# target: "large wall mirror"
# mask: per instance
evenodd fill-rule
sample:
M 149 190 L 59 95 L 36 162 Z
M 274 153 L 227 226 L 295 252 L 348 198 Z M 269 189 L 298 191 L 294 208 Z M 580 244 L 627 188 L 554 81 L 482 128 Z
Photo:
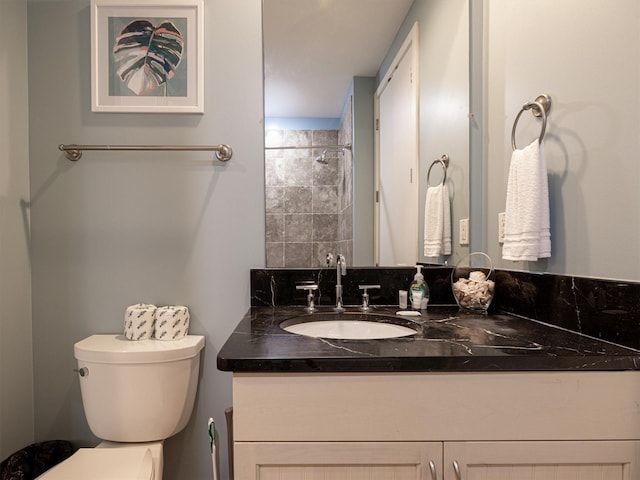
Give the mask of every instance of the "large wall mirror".
M 343 253 L 350 264 L 358 266 L 453 262 L 469 249 L 458 238 L 459 221 L 469 216 L 469 13 L 467 0 L 264 0 L 265 138 L 266 246 L 268 267 L 325 267 L 326 252 Z M 376 207 L 381 195 L 379 188 L 380 174 L 389 179 L 391 174 L 377 167 L 379 139 L 376 132 L 376 96 L 397 68 L 405 41 L 413 32 L 416 36 L 417 71 L 409 72 L 417 91 L 416 124 L 418 128 L 416 143 L 416 166 L 400 175 L 411 179 L 417 191 L 417 198 L 381 213 Z M 427 171 L 443 155 L 447 156 L 446 181 L 450 202 L 451 252 L 425 256 L 424 241 L 425 198 L 428 186 L 444 182 L 444 169 L 437 162 L 428 180 Z M 402 260 L 381 260 L 375 243 L 389 234 L 379 215 L 403 217 L 407 211 L 416 227 Z M 392 146 L 389 156 L 395 159 L 403 155 L 398 146 Z
M 372 73 L 350 72 L 360 83 L 339 100 L 344 107 L 347 97 L 354 99 L 349 111 L 359 113 L 359 92 L 377 89 L 415 22 L 419 24 L 419 200 L 417 252 L 418 261 L 453 264 L 470 249 L 486 251 L 500 268 L 639 281 L 640 277 L 640 165 L 636 154 L 640 150 L 639 45 L 640 3 L 636 0 L 517 0 L 416 0 L 410 5 L 394 0 L 360 0 L 359 19 L 339 28 L 359 35 L 359 29 L 381 31 L 379 26 L 371 27 L 371 14 L 391 2 L 404 19 L 396 19 L 395 36 L 377 70 L 373 87 L 367 83 Z M 534 262 L 502 261 L 498 232 L 498 214 L 504 210 L 511 154 L 511 128 L 520 108 L 543 93 L 552 97 L 544 144 L 548 172 L 552 257 Z M 427 170 L 433 161 L 445 153 L 451 158 L 446 176 L 451 198 L 452 254 L 436 258 L 425 257 L 421 247 Z M 293 38 L 313 60 L 313 45 L 336 36 L 329 19 L 307 11 L 304 19 L 298 18 L 300 2 L 310 6 L 315 1 L 292 2 L 280 18 L 271 18 L 272 4 L 282 0 L 264 0 L 266 100 L 267 116 L 273 99 L 268 78 L 280 67 L 270 48 L 270 33 L 290 34 L 301 20 L 306 20 L 307 34 Z M 346 189 L 354 185 L 354 216 L 335 217 L 335 224 L 353 229 L 353 264 L 373 264 L 372 234 L 359 230 L 371 216 L 359 209 L 360 182 L 366 175 L 360 174 L 357 156 L 364 151 L 355 144 L 352 150 L 333 151 L 337 164 L 353 153 L 353 181 L 346 177 L 343 165 L 339 185 Z M 533 116 L 524 116 L 518 125 L 518 146 L 538 136 L 541 124 Z M 470 247 L 460 244 L 459 221 L 469 217 Z M 336 127 L 331 142 L 342 143 L 346 135 L 362 136 L 357 123 L 353 133 Z M 307 174 L 326 175 L 317 162 L 300 168 Z M 332 81 L 316 72 L 320 92 Z M 334 205 L 347 206 L 336 195 L 324 192 Z M 282 180 L 285 170 L 296 168 L 293 163 L 275 168 L 276 169 Z M 290 101 L 297 102 L 296 88 L 285 90 Z M 333 8 L 330 0 L 317 1 L 317 8 Z M 267 205 L 282 201 L 268 192 Z M 295 229 L 281 237 L 282 243 L 295 236 Z M 276 256 L 281 267 L 286 265 L 282 251 Z M 347 252 L 348 245 L 331 245 Z M 329 17 L 339 16 L 337 11 L 328 11 Z M 353 0 L 341 0 L 338 4 L 351 4 Z M 267 145 L 276 140 L 266 135 Z M 309 158 L 323 153 L 310 151 Z M 362 194 L 370 201 L 371 191 Z M 293 72 L 295 64 L 284 67 Z M 300 206 L 307 197 L 298 197 Z M 267 221 L 267 231 L 275 228 Z

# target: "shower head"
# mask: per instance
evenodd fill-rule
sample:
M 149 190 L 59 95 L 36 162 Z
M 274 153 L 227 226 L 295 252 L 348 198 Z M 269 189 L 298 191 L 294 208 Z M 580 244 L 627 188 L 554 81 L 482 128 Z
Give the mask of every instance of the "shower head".
M 316 161 L 324 165 L 328 165 L 328 159 L 326 158 L 327 150 L 325 149 L 322 153 L 322 154 L 316 157 L 315 160 Z
M 323 150 L 321 155 L 315 157 L 315 161 L 324 165 L 328 165 L 330 159 L 336 159 L 336 160 L 340 158 L 339 153 L 344 155 L 346 150 L 352 151 L 352 147 L 350 143 L 349 144 L 343 145 L 329 146 Z M 327 155 L 328 151 L 335 155 L 328 157 Z

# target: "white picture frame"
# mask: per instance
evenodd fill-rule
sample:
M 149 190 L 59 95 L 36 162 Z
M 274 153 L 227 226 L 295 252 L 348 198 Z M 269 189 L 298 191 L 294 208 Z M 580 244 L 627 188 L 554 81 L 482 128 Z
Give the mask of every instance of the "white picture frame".
M 91 112 L 157 113 L 204 113 L 204 7 L 203 0 L 91 0 Z

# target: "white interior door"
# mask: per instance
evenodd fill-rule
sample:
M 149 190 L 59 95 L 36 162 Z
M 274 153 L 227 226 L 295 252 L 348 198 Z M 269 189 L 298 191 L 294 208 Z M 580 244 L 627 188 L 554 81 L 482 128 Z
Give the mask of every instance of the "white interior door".
M 395 58 L 382 84 L 376 93 L 376 102 L 378 117 L 377 167 L 376 244 L 376 264 L 381 265 L 413 265 L 418 261 L 419 189 L 418 158 L 418 27 L 416 23 Z

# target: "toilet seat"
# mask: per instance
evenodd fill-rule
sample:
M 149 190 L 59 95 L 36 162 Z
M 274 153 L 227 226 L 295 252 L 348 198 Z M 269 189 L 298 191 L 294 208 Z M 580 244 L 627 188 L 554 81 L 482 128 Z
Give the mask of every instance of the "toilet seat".
M 37 480 L 82 480 L 86 479 L 99 480 L 154 480 L 155 476 L 152 452 L 148 446 L 143 445 L 118 448 L 81 448 L 75 454 L 37 478 Z

